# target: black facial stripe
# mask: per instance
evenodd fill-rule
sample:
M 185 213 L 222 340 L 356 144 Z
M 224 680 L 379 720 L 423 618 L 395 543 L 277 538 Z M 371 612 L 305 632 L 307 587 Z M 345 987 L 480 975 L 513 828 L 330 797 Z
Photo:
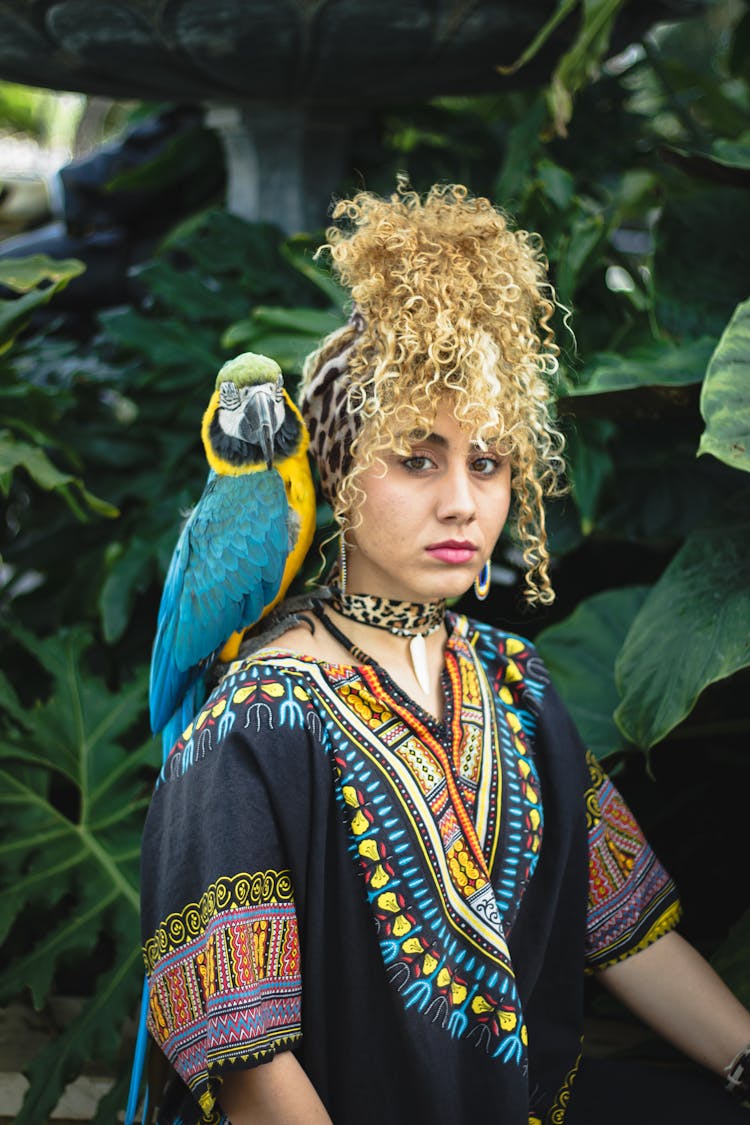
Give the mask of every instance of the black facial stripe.
M 217 411 L 211 421 L 209 428 L 210 443 L 212 448 L 219 457 L 232 465 L 240 466 L 249 462 L 261 463 L 265 460 L 261 447 L 255 443 L 246 441 L 226 434 L 220 426 Z M 274 439 L 274 449 L 275 459 L 282 460 L 294 453 L 299 444 L 301 430 L 299 421 L 286 405 L 284 420 Z
M 217 412 L 211 421 L 209 429 L 211 446 L 217 455 L 230 464 L 238 466 L 245 464 L 249 461 L 256 462 L 263 462 L 263 455 L 260 446 L 226 434 L 220 426 Z

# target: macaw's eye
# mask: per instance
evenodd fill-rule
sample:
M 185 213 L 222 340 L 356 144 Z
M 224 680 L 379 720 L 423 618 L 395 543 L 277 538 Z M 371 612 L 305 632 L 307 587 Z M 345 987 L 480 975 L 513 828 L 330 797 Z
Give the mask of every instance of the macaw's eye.
M 219 393 L 219 402 L 221 407 L 225 409 L 236 409 L 240 404 L 240 395 L 239 390 L 236 384 L 230 381 L 225 381 L 220 384 Z
M 277 377 L 275 388 L 275 396 L 277 401 L 282 401 L 283 397 L 283 379 L 281 375 Z

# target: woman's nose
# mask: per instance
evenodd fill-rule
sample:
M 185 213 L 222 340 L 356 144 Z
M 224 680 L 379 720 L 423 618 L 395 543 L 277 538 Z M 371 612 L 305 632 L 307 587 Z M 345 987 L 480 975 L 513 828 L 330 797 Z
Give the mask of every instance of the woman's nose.
M 468 469 L 463 465 L 452 470 L 444 476 L 439 486 L 438 514 L 441 519 L 464 523 L 470 522 L 476 515 L 474 492 Z

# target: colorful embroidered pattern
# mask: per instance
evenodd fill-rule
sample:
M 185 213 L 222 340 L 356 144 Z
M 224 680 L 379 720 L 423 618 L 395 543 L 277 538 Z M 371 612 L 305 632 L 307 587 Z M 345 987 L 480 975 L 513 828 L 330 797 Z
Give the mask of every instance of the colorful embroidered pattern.
M 544 712 L 548 676 L 533 648 L 524 640 L 449 614 L 450 635 L 445 656 L 445 718 L 440 723 L 417 706 L 375 665 L 339 665 L 273 651 L 235 663 L 167 759 L 158 782 L 166 809 L 184 810 L 183 792 L 201 799 L 205 784 L 216 784 L 220 819 L 227 799 L 220 779 L 232 768 L 239 794 L 252 793 L 264 818 L 246 829 L 253 837 L 249 855 L 270 869 L 220 878 L 204 889 L 186 876 L 191 904 L 157 921 L 144 951 L 150 978 L 149 1029 L 200 1103 L 204 1124 L 218 1115 L 216 1075 L 225 1064 L 259 1060 L 301 1039 L 301 954 L 290 869 L 301 872 L 306 942 L 311 940 L 321 961 L 321 934 L 339 941 L 335 910 L 321 932 L 309 928 L 311 893 L 299 839 L 276 815 L 312 807 L 333 847 L 347 847 L 360 880 L 350 885 L 347 863 L 318 880 L 314 910 L 330 900 L 360 911 L 352 887 L 361 888 L 375 926 L 383 972 L 411 1021 L 423 1022 L 446 1048 L 451 1070 L 451 1040 L 462 1042 L 504 1065 L 497 1086 L 524 1100 L 528 1065 L 534 1073 L 544 1027 L 528 1032 L 507 942 L 544 845 L 543 796 L 535 753 L 551 729 Z M 590 846 L 589 964 L 596 968 L 628 955 L 674 923 L 677 907 L 673 886 L 644 840 L 631 814 L 594 759 L 590 759 L 591 785 L 586 795 L 579 744 L 574 734 L 569 759 L 573 766 L 566 813 L 580 818 L 585 801 Z M 528 1121 L 563 1122 L 573 1071 L 559 1088 L 576 1053 L 577 1036 L 569 1054 L 550 1078 Z M 579 832 L 576 870 L 580 895 L 585 891 L 585 837 Z M 298 764 L 315 772 L 315 790 L 298 781 Z M 245 845 L 243 796 L 232 811 Z M 258 801 L 255 769 L 274 797 Z M 529 1033 L 537 1055 L 528 1060 Z
M 590 865 L 587 958 L 588 968 L 602 968 L 638 951 L 675 926 L 679 920 L 680 910 L 674 886 L 644 837 L 632 813 L 590 752 L 587 757 L 593 785 L 585 795 L 589 835 L 589 861 Z
M 256 736 L 283 726 L 293 729 L 306 726 L 317 734 L 320 727 L 320 719 L 311 708 L 311 694 L 300 681 L 300 674 L 289 676 L 280 671 L 264 662 L 245 667 L 238 661 L 214 692 L 202 710 L 174 746 L 163 765 L 157 783 L 157 787 L 167 781 L 181 777 L 188 769 L 214 751 L 233 729 L 241 730 Z
M 491 1054 L 522 1063 L 528 1041 L 505 935 L 539 855 L 542 821 L 538 779 L 512 686 L 501 699 L 493 691 L 469 639 L 466 619 L 456 618 L 446 654 L 448 692 L 444 725 L 415 710 L 392 683 L 372 666 L 308 665 L 312 691 L 326 715 L 325 728 L 336 767 L 340 798 L 352 835 L 351 849 L 364 878 L 388 976 L 408 1007 L 414 1007 L 454 1037 L 463 1037 Z M 516 652 L 527 653 L 519 642 Z
M 261 1055 L 301 1036 L 301 998 L 300 951 L 289 871 L 267 871 L 219 879 L 197 902 L 168 917 L 145 946 L 145 958 L 150 977 L 149 1031 L 188 1086 L 196 1092 L 205 1115 L 214 1108 L 215 1092 L 206 1079 L 227 1061 Z

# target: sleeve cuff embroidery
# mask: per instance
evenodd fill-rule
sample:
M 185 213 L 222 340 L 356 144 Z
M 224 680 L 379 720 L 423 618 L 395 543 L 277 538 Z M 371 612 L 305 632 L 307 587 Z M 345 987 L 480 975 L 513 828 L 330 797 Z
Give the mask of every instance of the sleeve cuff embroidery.
M 199 901 L 168 917 L 145 946 L 145 958 L 150 978 L 149 1031 L 201 1105 L 204 1115 L 213 1109 L 217 1091 L 212 1080 L 225 1065 L 241 1061 L 258 1062 L 301 1036 L 301 988 L 299 939 L 289 871 L 269 871 L 223 878 L 206 890 Z

